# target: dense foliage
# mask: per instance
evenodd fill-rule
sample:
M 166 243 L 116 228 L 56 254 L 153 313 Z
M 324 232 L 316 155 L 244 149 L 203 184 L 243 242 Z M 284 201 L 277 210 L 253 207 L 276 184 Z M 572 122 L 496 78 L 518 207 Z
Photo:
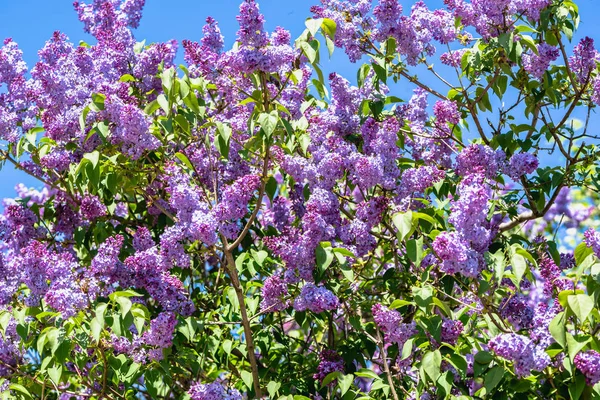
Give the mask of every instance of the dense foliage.
M 599 55 L 589 37 L 570 44 L 579 21 L 578 8 L 571 0 L 445 0 L 445 9 L 431 10 L 421 1 L 404 10 L 396 0 L 322 0 L 294 44 L 284 28 L 267 33 L 257 3 L 247 0 L 240 5 L 238 40 L 227 52 L 216 20 L 207 19 L 200 42 L 182 41 L 186 65 L 174 66 L 178 42 L 147 44 L 134 40 L 131 29 L 138 26 L 144 0 L 94 0 L 92 4 L 74 3 L 80 19 L 97 43 L 74 45 L 58 31 L 39 52 L 39 61 L 29 70 L 16 43 L 8 38 L 0 49 L 0 158 L 41 181 L 39 190 L 18 186 L 18 197 L 5 200 L 0 223 L 0 381 L 5 398 L 116 399 L 153 398 L 230 399 L 267 397 L 275 399 L 600 398 L 600 233 L 595 228 L 600 178 L 592 115 L 600 99 Z M 356 87 L 336 72 L 324 78 L 319 59 L 340 47 L 357 66 Z M 398 82 L 415 90 L 406 93 L 398 89 Z

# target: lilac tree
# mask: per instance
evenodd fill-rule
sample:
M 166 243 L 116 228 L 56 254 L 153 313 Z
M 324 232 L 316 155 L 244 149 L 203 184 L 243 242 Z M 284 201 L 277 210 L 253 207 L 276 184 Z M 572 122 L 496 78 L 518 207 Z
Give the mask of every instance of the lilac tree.
M 600 398 L 600 235 L 594 223 L 600 181 L 592 115 L 600 100 L 599 53 L 587 37 L 567 49 L 579 22 L 578 8 L 571 0 L 446 0 L 444 9 L 431 10 L 421 1 L 406 9 L 396 0 L 326 0 L 311 9 L 304 33 L 294 41 L 283 27 L 267 33 L 257 2 L 246 0 L 239 7 L 237 42 L 227 51 L 216 20 L 208 17 L 199 42 L 182 40 L 185 65 L 175 66 L 178 41 L 146 45 L 131 34 L 142 16 L 143 0 L 94 0 L 92 4 L 75 3 L 75 10 L 96 43 L 75 45 L 57 31 L 39 52 L 39 61 L 29 70 L 16 43 L 8 38 L 0 50 L 0 159 L 41 181 L 38 190 L 18 185 L 15 199 L 5 199 L 0 224 L 0 380 L 5 398 L 100 398 L 273 399 Z M 336 72 L 324 77 L 319 59 L 341 48 L 357 66 L 356 86 Z M 412 85 L 411 93 L 400 93 L 397 83 Z M 434 77 L 423 82 L 416 73 Z

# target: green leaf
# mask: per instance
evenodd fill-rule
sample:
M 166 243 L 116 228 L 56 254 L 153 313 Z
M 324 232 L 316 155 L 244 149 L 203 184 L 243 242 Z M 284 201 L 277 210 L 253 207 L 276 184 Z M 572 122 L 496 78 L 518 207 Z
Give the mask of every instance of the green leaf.
M 365 368 L 363 368 L 355 372 L 355 374 L 356 376 L 369 378 L 376 379 L 380 379 L 379 375 L 373 371 L 369 369 Z
M 180 152 L 177 152 L 175 155 L 176 159 L 177 158 L 192 171 L 194 170 L 194 168 L 191 162 L 188 157 L 184 154 Z
M 493 360 L 493 356 L 487 351 L 480 351 L 475 354 L 474 358 L 475 362 L 476 362 L 480 364 L 488 364 Z
M 183 115 L 179 114 L 174 116 L 174 119 L 184 132 L 189 134 L 190 132 L 190 126 L 188 120 Z
M 232 350 L 233 343 L 230 339 L 226 340 L 222 343 L 222 347 L 225 352 L 225 353 L 230 354 Z
M 354 375 L 353 374 L 349 374 L 343 376 L 338 379 L 338 384 L 340 388 L 342 397 L 348 390 L 349 390 L 352 385 L 354 379 Z
M 276 128 L 279 121 L 279 115 L 277 111 L 272 111 L 269 113 L 261 113 L 258 118 L 258 122 L 265 133 L 267 137 L 271 137 Z
M 531 36 L 527 35 L 520 35 L 520 42 L 524 44 L 530 49 L 535 52 L 537 52 L 537 47 L 535 43 L 535 41 Z
M 314 37 L 321 27 L 321 26 L 324 21 L 325 20 L 321 18 L 315 19 L 310 19 L 310 18 L 305 21 L 305 25 L 313 37 Z
M 220 153 L 223 157 L 227 159 L 229 154 L 230 143 L 230 139 L 232 134 L 232 128 L 228 125 L 220 122 L 216 122 L 216 131 L 217 139 L 215 144 Z
M 401 299 L 396 299 L 390 304 L 389 308 L 391 309 L 395 309 L 408 305 L 412 305 L 415 303 Z
M 406 241 L 406 247 L 407 255 L 412 262 L 416 265 L 420 265 L 423 258 L 423 237 L 421 236 L 417 239 L 411 239 Z
M 155 113 L 161 106 L 158 101 L 159 100 L 153 100 L 144 108 L 144 112 L 148 115 L 151 115 Z
M 347 263 L 340 263 L 340 269 L 345 278 L 350 282 L 354 282 L 354 273 L 351 266 Z
M 99 342 L 100 336 L 104 326 L 103 323 L 102 323 L 95 318 L 91 320 L 90 325 L 90 329 L 92 337 L 96 342 Z
M 173 85 L 174 75 L 174 68 L 168 68 L 163 71 L 160 76 L 161 78 L 162 84 L 165 89 L 165 92 L 169 92 Z
M 404 213 L 397 213 L 392 216 L 392 220 L 395 226 L 398 230 L 399 240 L 401 241 L 408 237 L 412 233 L 413 227 L 413 221 L 412 210 Z
M 248 372 L 249 371 L 242 370 L 241 372 L 240 370 L 240 375 L 247 388 L 251 389 L 253 386 L 253 378 L 252 373 Z
M 484 386 L 486 390 L 488 396 L 492 391 L 498 384 L 503 379 L 505 372 L 503 366 L 497 365 L 491 369 L 485 374 L 484 381 Z
M 321 244 L 319 244 L 316 249 L 316 260 L 318 269 L 322 272 L 326 270 L 331 264 L 333 260 L 334 256 L 331 247 L 325 247 Z
M 403 345 L 403 347 L 401 353 L 401 360 L 405 360 L 406 359 L 411 355 L 413 354 L 414 338 L 409 338 Z
M 315 48 L 312 45 L 305 41 L 304 41 L 300 43 L 300 46 L 306 56 L 311 64 L 313 64 L 316 60 L 317 56 L 317 52 Z
M 430 223 L 435 226 L 436 224 L 437 226 L 438 222 L 436 219 L 429 215 L 424 213 L 418 212 L 414 212 L 413 215 L 413 219 L 416 220 L 421 220 L 426 221 Z
M 322 23 L 321 26 L 322 31 L 333 40 L 335 39 L 335 35 L 337 30 L 337 26 L 335 21 L 333 20 L 328 18 L 324 18 Z
M 162 108 L 166 115 L 169 115 L 171 110 L 167 99 L 164 94 L 161 94 L 157 96 L 156 100 L 161 109 Z
M 47 341 L 47 339 L 46 332 L 42 332 L 39 336 L 36 343 L 36 348 L 39 354 L 42 355 L 43 353 L 44 348 Z
M 262 250 L 255 252 L 253 254 L 254 261 L 255 260 L 259 266 L 262 266 L 264 262 L 268 256 L 268 254 L 266 251 Z
M 119 80 L 122 82 L 133 82 L 137 79 L 131 75 L 129 74 L 125 74 L 121 76 Z
M 459 354 L 455 353 L 451 353 L 448 361 L 454 366 L 459 373 L 464 378 L 465 375 L 468 367 L 468 365 L 467 361 L 465 357 Z
M 574 253 L 576 264 L 579 265 L 590 255 L 593 254 L 593 249 L 587 246 L 585 243 L 580 243 L 575 249 Z
M 9 390 L 15 391 L 20 393 L 27 397 L 28 398 L 33 398 L 29 391 L 23 386 L 19 384 L 13 383 L 12 382 L 9 386 Z
M 555 340 L 561 347 L 566 348 L 567 346 L 566 341 L 565 312 L 560 312 L 553 318 L 549 325 L 549 330 L 552 336 Z
M 234 312 L 238 312 L 240 307 L 240 305 L 234 288 L 232 287 L 228 287 L 225 291 L 230 304 L 231 304 L 232 308 Z
M 55 354 L 54 353 L 60 345 L 62 343 L 64 335 L 62 331 L 60 329 L 56 328 L 52 328 L 46 332 L 47 339 L 51 349 L 52 354 Z
M 274 398 L 278 391 L 281 386 L 281 383 L 273 381 L 270 381 L 267 386 L 267 390 L 269 394 L 270 398 Z
M 117 296 L 116 301 L 120 306 L 121 315 L 124 319 L 126 315 L 126 314 L 130 311 L 132 306 L 132 302 L 129 298 L 125 297 L 118 297 Z
M 452 316 L 452 312 L 449 306 L 444 302 L 436 297 L 433 297 L 433 303 L 441 310 L 442 310 L 447 317 L 451 317 Z
M 57 364 L 55 364 L 55 365 L 47 369 L 48 375 L 52 381 L 56 384 L 59 384 L 62 374 L 62 366 Z
M 333 253 L 342 255 L 348 257 L 355 257 L 354 253 L 349 250 L 345 248 L 337 247 L 338 248 L 333 248 Z
M 91 97 L 92 97 L 92 103 L 90 104 L 90 108 L 94 109 L 94 111 L 99 111 L 104 110 L 106 96 L 104 94 L 98 93 L 93 93 Z
M 430 285 L 426 285 L 422 287 L 413 287 L 412 290 L 415 302 L 419 307 L 425 308 L 431 304 L 433 296 L 433 289 Z
M 577 294 L 568 296 L 567 301 L 569 308 L 577 317 L 581 323 L 585 322 L 585 321 L 593 309 L 594 307 L 594 299 L 588 295 L 584 294 Z
M 579 352 L 582 349 L 591 341 L 591 337 L 587 335 L 583 336 L 573 336 L 571 333 L 567 332 L 566 335 L 568 351 L 571 361 L 573 361 L 575 357 Z
M 573 400 L 578 400 L 581 396 L 586 386 L 586 380 L 584 375 L 579 374 L 575 376 L 575 384 L 571 383 L 568 386 L 568 390 L 570 395 L 570 399 Z
M 100 153 L 96 150 L 90 153 L 86 153 L 83 157 L 91 162 L 93 167 L 96 168 L 98 164 L 100 155 Z
M 515 284 L 518 288 L 521 281 L 528 267 L 526 258 L 519 252 L 516 251 L 515 250 L 511 256 L 511 262 L 512 270 L 515 276 L 516 280 Z
M 442 358 L 439 350 L 434 350 L 436 351 L 426 353 L 423 357 L 422 362 L 422 367 L 425 372 L 430 378 L 432 382 L 436 382 L 440 375 L 440 371 Z
M 321 383 L 321 388 L 325 387 L 332 382 L 337 379 L 341 377 L 342 375 L 339 371 L 335 371 L 330 373 L 323 379 L 323 380 Z
M 498 250 L 497 252 L 491 255 L 490 263 L 493 268 L 495 274 L 494 275 L 497 281 L 501 282 L 505 273 L 506 265 L 504 252 L 502 250 Z

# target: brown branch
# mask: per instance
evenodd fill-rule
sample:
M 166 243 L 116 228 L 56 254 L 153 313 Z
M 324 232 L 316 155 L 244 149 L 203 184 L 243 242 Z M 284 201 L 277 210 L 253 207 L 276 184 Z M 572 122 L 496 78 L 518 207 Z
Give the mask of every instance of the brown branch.
M 377 340 L 380 346 L 381 346 L 380 351 L 383 366 L 392 395 L 394 400 L 399 400 L 398 394 L 395 389 L 392 377 L 387 360 L 387 352 L 385 349 L 384 343 L 378 328 L 377 330 Z
M 421 88 L 425 90 L 431 94 L 441 99 L 446 100 L 447 100 L 447 97 L 419 81 L 416 77 L 410 75 L 403 69 L 397 72 L 402 76 L 409 80 L 410 82 L 415 84 Z
M 249 319 L 245 303 L 245 296 L 243 292 L 232 252 L 230 250 L 226 250 L 227 265 L 235 292 L 238 300 L 240 309 L 246 342 L 248 355 L 248 359 L 250 363 L 252 372 L 255 397 L 260 399 L 262 396 L 260 385 L 260 381 L 253 337 Z
M 568 57 L 565 50 L 564 46 L 562 42 L 560 33 L 557 30 L 554 32 L 558 42 L 566 69 L 568 77 L 575 91 L 577 90 L 577 85 L 573 76 L 573 74 L 570 68 L 569 63 Z

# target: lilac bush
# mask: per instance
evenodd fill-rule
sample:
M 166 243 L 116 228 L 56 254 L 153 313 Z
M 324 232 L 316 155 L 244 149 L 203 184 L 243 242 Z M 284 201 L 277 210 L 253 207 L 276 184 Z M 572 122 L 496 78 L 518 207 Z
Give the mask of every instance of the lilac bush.
M 37 189 L 17 185 L 15 197 L 4 200 L 0 222 L 0 385 L 4 398 L 322 399 L 541 398 L 600 398 L 599 352 L 600 232 L 597 221 L 600 181 L 593 115 L 600 98 L 599 54 L 592 39 L 573 37 L 580 19 L 575 3 L 565 0 L 446 0 L 441 9 L 430 9 L 423 1 L 401 4 L 394 0 L 324 0 L 310 9 L 305 31 L 296 39 L 282 26 L 268 33 L 257 1 L 244 0 L 239 7 L 237 41 L 227 50 L 217 21 L 209 17 L 195 40 L 181 40 L 184 65 L 175 65 L 180 42 L 144 44 L 133 36 L 143 12 L 144 0 L 97 0 L 73 5 L 93 43 L 74 44 L 58 30 L 38 53 L 39 61 L 28 69 L 17 43 L 7 38 L 0 48 L 0 159 L 39 181 Z M 357 68 L 357 78 L 322 72 L 321 58 L 341 48 Z M 399 91 L 398 81 L 411 89 Z M 426 70 L 432 79 L 419 79 Z

